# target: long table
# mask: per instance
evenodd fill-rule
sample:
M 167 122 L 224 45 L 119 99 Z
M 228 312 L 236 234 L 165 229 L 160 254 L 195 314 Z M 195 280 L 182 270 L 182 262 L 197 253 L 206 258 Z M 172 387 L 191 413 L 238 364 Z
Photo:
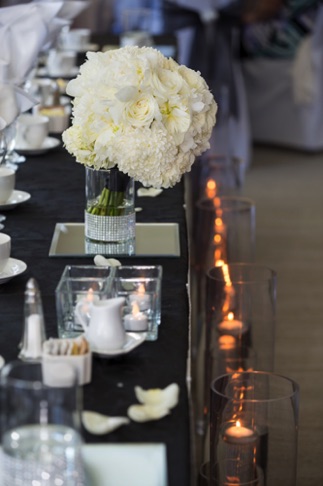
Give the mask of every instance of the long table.
M 163 388 L 172 383 L 178 383 L 180 389 L 179 404 L 164 419 L 142 423 L 131 422 L 106 436 L 94 436 L 82 430 L 85 443 L 165 443 L 167 448 L 168 486 L 189 486 L 191 474 L 190 396 L 188 384 L 189 366 L 189 310 L 187 289 L 188 257 L 183 182 L 171 189 L 165 190 L 156 198 L 140 198 L 135 203 L 144 209 L 137 214 L 137 222 L 175 222 L 179 224 L 181 257 L 120 257 L 122 264 L 163 265 L 162 300 L 162 315 L 158 340 L 154 342 L 145 342 L 128 354 L 114 359 L 93 358 L 93 373 L 91 383 L 83 387 L 83 408 L 111 415 L 126 415 L 127 407 L 137 402 L 133 388 L 138 385 L 145 389 L 152 388 Z M 1 331 L 0 352 L 6 362 L 17 359 L 19 342 L 22 334 L 24 317 L 23 310 L 25 285 L 28 279 L 34 277 L 37 281 L 41 291 L 45 317 L 47 337 L 57 337 L 57 323 L 54 292 L 60 277 L 66 265 L 93 265 L 93 257 L 48 257 L 55 224 L 61 222 L 82 222 L 84 218 L 85 192 L 85 168 L 77 163 L 62 146 L 45 154 L 27 157 L 27 161 L 19 166 L 16 176 L 16 189 L 30 192 L 30 200 L 4 213 L 7 217 L 4 231 L 12 237 L 12 257 L 24 261 L 27 265 L 27 271 L 0 286 L 0 321 Z

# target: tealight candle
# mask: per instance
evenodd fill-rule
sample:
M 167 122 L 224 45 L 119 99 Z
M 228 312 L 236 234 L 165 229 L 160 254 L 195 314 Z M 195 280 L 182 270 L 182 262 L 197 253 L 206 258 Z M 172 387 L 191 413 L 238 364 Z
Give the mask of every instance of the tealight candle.
M 135 302 L 138 304 L 140 312 L 141 311 L 148 310 L 150 307 L 150 295 L 145 292 L 145 288 L 143 284 L 140 284 L 137 292 L 130 294 L 129 298 L 131 305 Z
M 257 435 L 252 429 L 242 426 L 238 420 L 236 424 L 229 427 L 225 430 L 224 440 L 229 443 L 238 445 L 247 444 L 251 444 L 257 441 Z
M 148 327 L 148 321 L 147 317 L 144 313 L 140 312 L 138 304 L 135 300 L 132 304 L 132 313 L 130 314 L 126 314 L 124 317 L 124 326 L 127 332 L 128 331 L 147 331 Z
M 234 336 L 238 336 L 245 333 L 247 330 L 247 326 L 240 320 L 234 319 L 234 317 L 233 313 L 229 313 L 228 318 L 222 321 L 218 324 L 218 329 L 221 333 Z

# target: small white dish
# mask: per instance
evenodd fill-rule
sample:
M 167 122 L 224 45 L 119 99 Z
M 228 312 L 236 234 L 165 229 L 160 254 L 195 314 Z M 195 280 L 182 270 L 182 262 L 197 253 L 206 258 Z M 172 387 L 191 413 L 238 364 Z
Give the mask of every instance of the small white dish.
M 46 137 L 46 138 L 41 146 L 42 147 L 36 148 L 20 147 L 16 147 L 16 151 L 24 155 L 38 155 L 43 154 L 60 146 L 62 142 L 58 139 L 54 137 Z
M 97 349 L 91 346 L 91 350 L 93 354 L 102 357 L 114 357 L 128 353 L 137 347 L 145 341 L 147 332 L 136 333 L 132 332 L 126 332 L 126 341 L 124 345 L 119 349 L 109 350 Z
M 12 194 L 6 202 L 1 204 L 0 207 L 1 210 L 5 210 L 12 209 L 18 205 L 25 202 L 29 200 L 31 196 L 28 192 L 16 190 L 14 190 Z
M 1 370 L 5 363 L 5 361 L 3 357 L 1 355 L 0 358 L 0 370 Z
M 9 258 L 9 260 L 4 269 L 0 274 L 0 284 L 2 284 L 7 282 L 12 279 L 12 278 L 21 274 L 27 269 L 27 265 L 23 261 L 12 258 Z

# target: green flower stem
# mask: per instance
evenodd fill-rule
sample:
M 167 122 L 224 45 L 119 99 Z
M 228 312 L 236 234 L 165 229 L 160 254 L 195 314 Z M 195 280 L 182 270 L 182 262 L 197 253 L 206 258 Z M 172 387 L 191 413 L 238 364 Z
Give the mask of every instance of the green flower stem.
M 123 192 L 112 191 L 106 188 L 104 188 L 101 193 L 97 202 L 88 208 L 87 212 L 94 215 L 109 216 L 118 216 L 123 214 L 124 210 L 121 206 L 123 204 L 124 196 Z

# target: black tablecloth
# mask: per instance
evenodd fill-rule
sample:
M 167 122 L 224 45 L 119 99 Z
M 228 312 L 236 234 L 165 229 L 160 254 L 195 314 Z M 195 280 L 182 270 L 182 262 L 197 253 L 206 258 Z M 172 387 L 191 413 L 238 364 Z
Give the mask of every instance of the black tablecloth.
M 162 320 L 157 341 L 144 343 L 127 355 L 113 359 L 93 358 L 93 373 L 92 382 L 84 387 L 84 409 L 97 411 L 109 415 L 126 415 L 128 406 L 137 402 L 133 388 L 138 385 L 144 388 L 163 388 L 174 382 L 180 385 L 179 405 L 173 409 L 170 415 L 160 420 L 143 423 L 132 423 L 104 436 L 94 436 L 83 431 L 86 443 L 111 442 L 164 442 L 167 447 L 169 486 L 188 486 L 190 481 L 190 454 L 189 401 L 186 384 L 188 345 L 188 302 L 186 285 L 187 279 L 187 245 L 185 219 L 183 204 L 183 184 L 178 184 L 175 188 L 166 190 L 156 198 L 141 198 L 136 201 L 137 206 L 143 207 L 143 211 L 137 214 L 137 222 L 178 222 L 180 226 L 181 256 L 172 258 L 121 258 L 122 264 L 161 264 L 163 268 L 162 303 Z M 82 222 L 85 202 L 84 185 L 84 167 L 76 163 L 62 146 L 46 154 L 30 157 L 19 168 L 16 174 L 16 189 L 31 193 L 30 200 L 6 212 L 5 231 L 12 239 L 12 258 L 23 260 L 29 266 L 25 273 L 0 286 L 0 322 L 1 330 L 0 353 L 7 361 L 16 359 L 23 326 L 23 308 L 25 284 L 30 277 L 36 278 L 41 290 L 46 323 L 47 337 L 57 336 L 57 329 L 54 290 L 66 265 L 93 264 L 93 257 L 64 258 L 48 257 L 49 249 L 56 222 Z

